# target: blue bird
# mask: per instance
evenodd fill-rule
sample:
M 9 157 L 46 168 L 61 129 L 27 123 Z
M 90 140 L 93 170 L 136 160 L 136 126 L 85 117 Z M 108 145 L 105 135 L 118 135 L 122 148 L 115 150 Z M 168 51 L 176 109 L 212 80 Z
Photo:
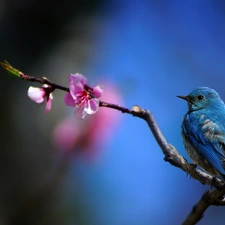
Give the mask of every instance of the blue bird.
M 225 105 L 216 91 L 207 87 L 200 87 L 193 90 L 189 95 L 185 96 L 176 96 L 187 101 L 188 105 L 188 111 L 183 118 L 181 126 L 181 130 L 185 149 L 190 157 L 194 163 L 209 173 L 215 175 L 215 176 L 220 175 L 222 176 L 223 180 L 225 180 Z

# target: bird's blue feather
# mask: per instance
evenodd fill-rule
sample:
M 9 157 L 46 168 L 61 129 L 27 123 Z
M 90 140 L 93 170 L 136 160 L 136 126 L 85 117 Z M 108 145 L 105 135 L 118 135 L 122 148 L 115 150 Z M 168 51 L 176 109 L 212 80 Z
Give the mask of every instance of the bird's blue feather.
M 220 98 L 218 94 L 213 90 L 208 88 L 198 88 L 193 91 L 187 96 L 181 97 L 188 101 L 189 110 L 187 114 L 184 116 L 181 128 L 185 147 L 189 155 L 194 162 L 205 170 L 216 175 L 221 174 L 225 179 L 225 106 L 223 102 Z

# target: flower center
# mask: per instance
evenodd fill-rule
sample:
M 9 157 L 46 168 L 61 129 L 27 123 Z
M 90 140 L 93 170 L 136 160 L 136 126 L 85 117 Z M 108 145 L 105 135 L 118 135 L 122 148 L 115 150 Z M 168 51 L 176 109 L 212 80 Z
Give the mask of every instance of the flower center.
M 89 100 L 92 98 L 90 94 L 90 93 L 85 90 L 83 90 L 83 91 L 77 94 L 76 97 L 75 103 L 77 106 L 79 108 L 85 105 L 88 101 Z

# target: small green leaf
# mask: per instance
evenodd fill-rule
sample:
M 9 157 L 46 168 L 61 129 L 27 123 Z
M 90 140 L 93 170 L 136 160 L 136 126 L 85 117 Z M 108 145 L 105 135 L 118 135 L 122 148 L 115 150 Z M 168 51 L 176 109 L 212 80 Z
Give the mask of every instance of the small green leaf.
M 12 75 L 14 75 L 18 77 L 23 78 L 24 74 L 20 71 L 19 70 L 14 68 L 5 60 L 2 62 L 0 62 L 0 65 Z

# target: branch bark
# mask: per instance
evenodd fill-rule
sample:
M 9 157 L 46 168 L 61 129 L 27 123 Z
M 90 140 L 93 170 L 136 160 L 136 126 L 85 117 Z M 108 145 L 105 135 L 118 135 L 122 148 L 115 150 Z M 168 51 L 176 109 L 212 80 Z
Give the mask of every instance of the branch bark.
M 145 110 L 141 108 L 138 106 L 134 106 L 131 110 L 117 105 L 104 102 L 100 102 L 100 107 L 106 107 L 115 109 L 121 111 L 122 113 L 126 113 L 142 119 L 145 120 L 149 127 L 154 137 L 161 149 L 164 155 L 165 155 L 164 160 L 174 166 L 179 168 L 189 174 L 192 178 L 197 180 L 201 182 L 203 184 L 207 184 L 221 190 L 225 189 L 225 184 L 222 180 L 200 170 L 196 167 L 196 165 L 188 163 L 188 161 L 182 156 L 179 153 L 175 147 L 167 142 L 160 129 L 153 115 L 149 110 Z
M 192 209 L 192 210 L 186 219 L 182 224 L 183 225 L 193 225 L 197 223 L 203 217 L 204 213 L 206 210 L 210 205 L 214 205 L 223 206 L 225 202 L 224 201 L 223 196 L 225 193 L 225 189 L 224 189 L 221 191 L 217 189 L 213 191 L 209 191 L 205 192 L 199 201 Z

